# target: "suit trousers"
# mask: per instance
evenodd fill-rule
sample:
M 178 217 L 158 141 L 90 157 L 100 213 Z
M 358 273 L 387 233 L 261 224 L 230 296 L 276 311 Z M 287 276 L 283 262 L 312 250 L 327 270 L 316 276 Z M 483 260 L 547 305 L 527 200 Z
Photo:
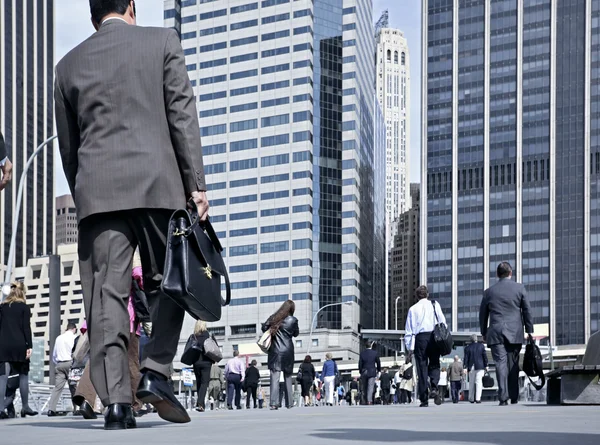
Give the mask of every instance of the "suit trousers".
M 498 382 L 498 397 L 499 401 L 504 402 L 510 398 L 511 401 L 518 401 L 519 395 L 519 358 L 522 344 L 511 344 L 505 339 L 503 344 L 490 345 L 492 356 L 494 360 L 496 368 L 496 374 Z
M 205 401 L 208 387 L 210 380 L 211 363 L 203 363 L 201 366 L 195 365 L 193 367 L 196 379 L 197 391 L 197 399 L 196 406 L 198 407 L 205 408 Z
M 457 403 L 459 400 L 460 391 L 462 386 L 462 382 L 459 380 L 457 381 L 451 381 L 451 395 L 453 403 Z
M 438 384 L 440 377 L 440 353 L 434 339 L 433 332 L 425 332 L 416 335 L 415 344 L 414 355 L 417 367 L 418 379 L 418 396 L 421 402 L 428 402 L 429 395 L 428 390 L 430 385 L 432 391 L 438 391 Z
M 469 401 L 472 402 L 477 401 L 481 401 L 483 386 L 482 380 L 485 373 L 485 369 L 477 370 L 473 366 L 469 373 Z
M 230 373 L 227 378 L 227 403 L 228 407 L 231 407 L 235 397 L 235 406 L 239 409 L 241 409 L 241 375 Z
M 374 400 L 375 388 L 376 377 L 368 377 L 362 376 L 361 381 L 362 400 L 363 404 L 372 404 Z
M 66 362 L 61 362 L 55 365 L 55 386 L 52 392 L 48 405 L 48 411 L 56 411 L 57 404 L 59 399 L 66 384 L 68 384 L 68 378 L 71 367 L 71 362 L 70 361 Z
M 134 250 L 139 249 L 144 275 L 144 289 L 148 299 L 153 325 L 151 338 L 145 347 L 141 367 L 143 372 L 149 369 L 170 378 L 170 367 L 177 349 L 185 311 L 160 290 L 166 250 L 166 239 L 171 210 L 159 209 L 136 209 L 92 215 L 82 220 L 79 226 L 79 254 L 82 285 L 90 345 L 90 366 L 91 380 L 104 406 L 116 403 L 132 404 L 131 383 L 128 362 L 128 354 L 130 322 L 127 306 L 131 287 L 131 273 Z
M 283 393 L 281 398 L 280 396 L 280 386 L 279 384 L 281 371 L 270 370 L 270 406 L 279 407 L 283 406 L 280 399 L 283 399 Z M 292 379 L 291 374 L 286 374 L 284 371 L 284 383 L 286 404 L 287 408 L 292 406 Z

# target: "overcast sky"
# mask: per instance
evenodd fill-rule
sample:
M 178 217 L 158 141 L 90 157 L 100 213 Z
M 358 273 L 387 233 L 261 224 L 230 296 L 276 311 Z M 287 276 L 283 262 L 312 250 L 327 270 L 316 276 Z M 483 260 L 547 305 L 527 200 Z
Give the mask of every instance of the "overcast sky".
M 408 39 L 411 65 L 411 128 L 410 161 L 410 182 L 416 182 L 420 181 L 420 124 L 421 120 L 420 109 L 420 27 L 421 21 L 419 0 L 373 0 L 373 16 L 375 22 L 385 8 L 389 9 L 390 26 L 402 30 Z M 60 60 L 67 52 L 89 36 L 94 30 L 90 22 L 89 3 L 83 0 L 55 0 L 56 42 L 56 63 Z M 136 0 L 138 23 L 143 26 L 163 26 L 163 0 Z M 70 193 L 65 179 L 57 148 L 55 165 L 56 179 L 56 192 L 57 196 Z

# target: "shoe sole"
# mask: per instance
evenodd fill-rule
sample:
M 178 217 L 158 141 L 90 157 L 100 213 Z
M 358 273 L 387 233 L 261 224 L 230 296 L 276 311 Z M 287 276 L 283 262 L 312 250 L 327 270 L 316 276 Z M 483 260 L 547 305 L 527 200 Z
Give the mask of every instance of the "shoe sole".
M 155 407 L 160 418 L 173 423 L 189 423 L 191 420 L 187 412 L 182 412 L 176 405 L 149 391 L 141 390 L 136 393 L 136 397 L 142 402 L 151 404 Z

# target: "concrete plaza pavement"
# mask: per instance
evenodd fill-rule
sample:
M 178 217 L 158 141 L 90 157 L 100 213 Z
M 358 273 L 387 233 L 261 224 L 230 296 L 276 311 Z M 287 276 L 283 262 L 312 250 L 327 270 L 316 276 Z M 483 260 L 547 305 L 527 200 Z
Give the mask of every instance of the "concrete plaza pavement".
M 273 411 L 264 410 L 220 411 L 192 414 L 192 423 L 181 425 L 168 424 L 154 414 L 138 419 L 138 429 L 123 431 L 103 431 L 103 420 L 88 421 L 74 417 L 50 418 L 43 416 L 31 418 L 0 421 L 0 444 L 13 445 L 31 444 L 50 445 L 79 444 L 91 445 L 126 444 L 168 444 L 172 445 L 199 444 L 215 445 L 222 444 L 257 444 L 261 443 L 287 445 L 383 444 L 394 443 L 426 445 L 430 444 L 509 445 L 600 445 L 600 409 L 596 407 L 567 407 L 530 404 L 502 407 L 490 402 L 479 405 L 464 403 L 420 408 L 416 405 L 406 406 L 315 407 Z

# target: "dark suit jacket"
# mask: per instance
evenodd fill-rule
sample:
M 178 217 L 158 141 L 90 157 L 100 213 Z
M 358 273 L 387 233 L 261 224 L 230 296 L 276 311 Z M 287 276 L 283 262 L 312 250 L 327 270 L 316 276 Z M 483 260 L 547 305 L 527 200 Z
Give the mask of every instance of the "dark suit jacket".
M 184 55 L 177 33 L 170 29 L 131 26 L 120 20 L 109 20 L 95 33 L 65 56 L 56 66 L 55 87 L 55 112 L 60 151 L 64 169 L 76 206 L 79 221 L 92 214 L 140 208 L 171 209 L 183 207 L 192 192 L 206 190 L 203 168 L 198 117 L 195 98 L 186 69 Z
M 377 373 L 381 372 L 381 368 L 380 359 L 376 350 L 371 349 L 367 349 L 362 351 L 359 358 L 359 371 L 361 376 L 369 378 L 376 377 Z
M 0 363 L 7 362 L 26 362 L 26 350 L 32 348 L 32 334 L 30 325 L 31 311 L 27 304 L 19 302 L 15 302 L 11 304 L 0 304 Z M 4 368 L 0 374 L 4 375 Z
M 488 345 L 502 344 L 505 340 L 512 344 L 524 344 L 523 325 L 527 333 L 533 333 L 533 319 L 526 293 L 525 287 L 509 278 L 503 278 L 484 292 L 484 296 L 480 308 L 480 326 L 482 335 L 486 338 Z
M 486 351 L 485 346 L 481 343 L 477 342 L 466 346 L 465 350 L 464 361 L 464 368 L 470 371 L 473 364 L 476 370 L 481 370 L 485 369 L 488 365 L 488 360 Z
M 249 366 L 246 370 L 245 376 L 245 380 L 246 386 L 258 386 L 258 385 L 260 381 L 260 374 L 258 370 L 255 366 Z
M 7 153 L 6 149 L 4 137 L 0 131 L 0 161 L 7 157 Z

